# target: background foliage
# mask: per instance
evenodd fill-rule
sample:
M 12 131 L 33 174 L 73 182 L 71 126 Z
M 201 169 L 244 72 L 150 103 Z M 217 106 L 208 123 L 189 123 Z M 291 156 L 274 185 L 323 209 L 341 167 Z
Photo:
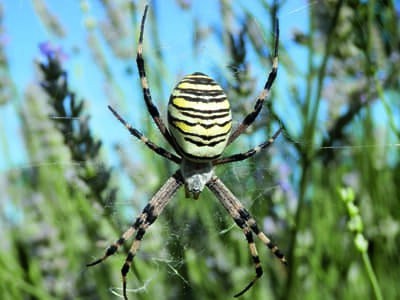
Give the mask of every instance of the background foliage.
M 308 26 L 306 31 L 292 29 L 292 36 L 281 36 L 279 76 L 270 99 L 255 125 L 227 151 L 231 153 L 245 150 L 270 136 L 281 122 L 285 131 L 271 149 L 246 162 L 219 168 L 217 172 L 254 215 L 260 224 L 286 254 L 289 264 L 286 269 L 259 243 L 259 249 L 265 274 L 243 299 L 396 299 L 400 277 L 398 249 L 400 245 L 399 227 L 400 207 L 398 185 L 400 181 L 399 138 L 400 5 L 394 1 L 376 1 L 330 1 L 298 2 L 298 8 Z M 41 43 L 32 85 L 19 86 L 10 73 L 4 38 L 0 50 L 0 113 L 8 117 L 0 119 L 0 128 L 7 128 L 3 122 L 12 114 L 18 123 L 26 155 L 25 162 L 14 163 L 11 158 L 18 147 L 12 134 L 0 129 L 2 169 L 0 175 L 0 224 L 2 240 L 0 247 L 0 299 L 109 299 L 120 292 L 120 271 L 125 249 L 99 266 L 86 269 L 85 264 L 102 255 L 105 247 L 114 241 L 140 211 L 149 198 L 174 170 L 174 166 L 157 157 L 129 136 L 110 114 L 104 115 L 104 128 L 94 129 L 90 118 L 98 102 L 84 98 L 70 84 L 76 74 L 70 65 L 79 55 L 79 48 L 67 51 L 50 43 Z M 252 277 L 254 271 L 244 237 L 210 193 L 206 190 L 199 201 L 186 200 L 181 191 L 146 235 L 128 278 L 131 299 L 226 299 L 242 288 Z M 170 1 L 169 5 L 178 6 L 182 14 L 191 19 L 192 43 L 186 46 L 196 55 L 205 55 L 204 45 L 212 43 L 230 64 L 224 65 L 213 53 L 206 53 L 213 67 L 212 74 L 228 92 L 236 120 L 240 120 L 251 108 L 270 68 L 273 20 L 285 8 L 286 2 L 259 1 L 257 13 L 239 1 L 215 1 L 220 22 L 208 25 L 198 19 L 193 1 Z M 144 5 L 141 1 L 80 1 L 81 17 L 88 43 L 79 47 L 91 49 L 91 57 L 103 79 L 104 85 L 97 88 L 154 142 L 161 140 L 140 102 L 135 106 L 124 95 L 125 86 L 116 79 L 114 67 L 119 66 L 140 95 L 137 72 L 134 63 L 137 30 Z M 183 75 L 171 68 L 157 22 L 161 16 L 167 18 L 159 9 L 159 1 L 152 1 L 145 36 L 145 56 L 152 90 L 162 112 L 174 81 Z M 43 0 L 34 0 L 33 10 L 56 41 L 62 42 L 66 35 L 62 22 Z M 102 140 L 120 131 L 123 139 L 110 150 Z M 104 17 L 97 20 L 91 13 L 91 2 L 103 9 Z M 2 8 L 0 19 L 1 33 L 5 36 L 4 18 L 11 13 Z M 281 28 L 285 26 L 286 15 L 280 18 Z

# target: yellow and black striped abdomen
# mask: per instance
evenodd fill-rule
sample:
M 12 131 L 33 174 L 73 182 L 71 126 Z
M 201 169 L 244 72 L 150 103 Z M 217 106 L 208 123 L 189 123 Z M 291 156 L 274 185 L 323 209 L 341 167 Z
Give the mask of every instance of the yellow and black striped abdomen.
M 177 84 L 170 97 L 168 108 L 168 121 L 170 131 L 182 155 L 189 160 L 202 161 L 208 161 L 220 156 L 226 146 L 230 133 L 232 122 L 230 106 L 225 93 L 221 87 L 212 79 L 206 75 L 201 73 L 196 73 L 186 76 Z

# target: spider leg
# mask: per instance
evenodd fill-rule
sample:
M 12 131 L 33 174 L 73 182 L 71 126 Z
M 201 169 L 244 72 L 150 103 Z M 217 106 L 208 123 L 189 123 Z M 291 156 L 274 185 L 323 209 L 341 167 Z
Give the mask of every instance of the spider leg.
M 140 78 L 140 82 L 142 87 L 144 100 L 148 111 L 160 131 L 164 137 L 176 151 L 176 147 L 172 137 L 160 116 L 160 114 L 157 108 L 153 102 L 146 75 L 144 59 L 142 54 L 143 52 L 143 40 L 144 26 L 148 10 L 149 5 L 146 5 L 144 13 L 142 19 L 140 28 L 140 32 L 137 51 L 136 61 Z
M 110 256 L 116 253 L 126 240 L 130 238 L 147 220 L 149 217 L 150 219 L 153 217 L 154 205 L 157 203 L 153 203 L 150 201 L 142 211 L 142 212 L 137 218 L 134 223 L 130 226 L 128 230 L 126 230 L 120 238 L 113 244 L 109 246 L 106 250 L 104 255 L 100 258 L 96 260 L 91 263 L 87 264 L 88 267 L 93 266 L 100 263 L 106 259 Z
M 271 251 L 285 266 L 287 264 L 285 256 L 280 251 L 276 245 L 261 231 L 259 229 L 254 219 L 244 207 L 241 203 L 223 183 L 218 177 L 215 176 L 207 183 L 207 187 L 212 191 L 228 212 L 236 223 L 243 231 L 245 233 L 256 270 L 256 276 L 242 291 L 235 295 L 235 297 L 239 297 L 252 287 L 256 280 L 262 276 L 262 271 L 260 262 L 253 238 L 251 233 L 253 232 Z
M 212 162 L 214 166 L 217 165 L 244 160 L 256 154 L 262 150 L 267 148 L 272 144 L 273 144 L 276 139 L 280 134 L 283 128 L 281 126 L 273 135 L 271 138 L 255 147 L 247 151 L 247 152 L 235 154 L 230 156 L 219 158 L 218 158 Z
M 240 211 L 242 218 L 246 220 L 246 222 L 251 229 L 254 234 L 261 240 L 263 244 L 267 246 L 276 257 L 280 260 L 282 264 L 287 265 L 287 261 L 284 255 L 279 249 L 266 235 L 266 234 L 261 231 L 258 226 L 255 220 L 245 208 L 242 208 Z
M 142 214 L 137 218 L 135 223 L 131 225 L 129 229 L 125 231 L 121 237 L 113 244 L 109 246 L 106 250 L 104 255 L 100 258 L 90 263 L 86 264 L 87 268 L 98 264 L 102 262 L 108 258 L 110 256 L 116 253 L 120 246 L 122 246 L 125 241 L 126 240 L 132 236 L 137 229 L 135 225 L 139 220 L 140 218 L 144 218 L 146 217 L 144 213 L 143 211 Z
M 156 215 L 151 215 L 152 219 L 148 220 L 147 220 L 142 224 L 140 226 L 126 258 L 124 263 L 121 269 L 122 280 L 123 284 L 123 295 L 125 300 L 129 299 L 128 298 L 126 292 L 127 285 L 126 278 L 134 258 L 140 246 L 141 241 L 146 231 L 150 225 L 154 222 L 157 217 Z
M 250 254 L 251 254 L 255 269 L 256 274 L 254 278 L 250 281 L 248 285 L 238 293 L 234 295 L 234 297 L 238 297 L 242 295 L 251 288 L 256 281 L 262 276 L 263 272 L 258 253 L 253 237 L 253 235 L 251 229 L 243 223 L 242 223 L 238 226 L 242 228 L 249 246 Z
M 272 68 L 269 74 L 266 82 L 262 91 L 257 98 L 253 111 L 248 114 L 243 120 L 239 126 L 233 131 L 229 138 L 227 145 L 231 144 L 233 141 L 245 131 L 247 127 L 251 125 L 257 117 L 263 106 L 264 101 L 268 98 L 270 90 L 274 82 L 277 75 L 278 65 L 278 56 L 279 34 L 279 23 L 277 18 L 275 28 L 275 33 L 274 54 Z
M 139 248 L 143 236 L 150 225 L 154 223 L 157 218 L 178 189 L 184 182 L 179 169 L 175 174 L 170 177 L 152 198 L 135 221 L 130 227 L 116 242 L 107 248 L 103 257 L 91 263 L 87 264 L 88 267 L 96 265 L 115 253 L 123 243 L 135 233 L 136 235 L 131 247 L 129 251 L 124 264 L 121 270 L 123 285 L 123 290 L 124 298 L 127 299 L 126 292 L 126 276 L 130 268 L 130 266 L 136 253 Z
M 127 123 L 111 106 L 107 106 L 110 110 L 119 121 L 128 129 L 130 133 L 141 141 L 153 151 L 162 156 L 178 164 L 180 164 L 181 160 L 181 158 L 177 156 L 163 148 L 159 146 L 158 146 L 152 142 L 140 132 Z

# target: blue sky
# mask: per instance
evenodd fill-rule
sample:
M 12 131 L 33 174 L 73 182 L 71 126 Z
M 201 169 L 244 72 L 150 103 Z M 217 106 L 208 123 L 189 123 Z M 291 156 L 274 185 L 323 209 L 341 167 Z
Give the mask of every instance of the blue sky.
M 37 84 L 34 69 L 34 60 L 41 59 L 38 47 L 40 42 L 49 41 L 61 46 L 70 57 L 64 64 L 68 71 L 71 86 L 78 96 L 88 100 L 92 126 L 94 133 L 106 142 L 106 148 L 110 149 L 110 145 L 122 139 L 126 142 L 133 143 L 125 130 L 109 130 L 117 125 L 106 107 L 109 102 L 104 93 L 104 77 L 95 64 L 86 45 L 86 34 L 82 12 L 78 1 L 45 1 L 51 12 L 58 17 L 67 34 L 67 38 L 59 40 L 48 31 L 34 11 L 31 1 L 25 0 L 10 0 L 3 3 L 5 35 L 7 39 L 5 50 L 10 66 L 11 75 L 17 90 L 17 98 L 15 102 L 0 108 L 1 126 L 5 131 L 11 157 L 8 161 L 0 160 L 0 169 L 17 167 L 26 162 L 21 130 L 15 112 L 17 103 L 22 103 L 25 86 L 31 83 Z M 226 55 L 220 52 L 216 41 L 208 40 L 201 55 L 195 59 L 187 49 L 191 49 L 191 28 L 193 14 L 205 26 L 220 23 L 216 0 L 193 1 L 193 10 L 184 13 L 172 0 L 166 1 L 157 0 L 157 12 L 160 36 L 165 58 L 168 62 L 170 74 L 187 73 L 202 71 L 212 76 L 212 70 L 218 67 L 227 67 Z M 294 57 L 304 57 L 304 53 L 290 41 L 293 28 L 307 30 L 307 9 L 304 1 L 289 1 L 280 12 L 281 36 L 281 45 Z M 116 61 L 112 68 L 115 79 L 129 106 L 127 112 L 121 111 L 135 126 L 143 129 L 140 118 L 133 118 L 136 105 L 143 105 L 137 78 L 124 76 L 124 66 Z M 103 19 L 104 13 L 97 1 L 88 1 L 91 5 L 91 12 L 96 19 Z M 260 11 L 258 1 L 243 1 L 243 6 L 256 15 Z M 259 69 L 254 69 L 254 73 L 259 75 L 260 80 L 257 84 L 261 90 L 264 83 L 266 70 L 270 70 L 270 65 Z M 167 89 L 172 89 L 177 77 L 170 76 L 165 82 Z M 72 53 L 72 47 L 80 47 L 78 56 Z M 146 24 L 151 23 L 154 16 L 150 14 Z M 150 30 L 146 27 L 145 39 Z M 166 106 L 168 99 L 162 99 Z M 264 21 L 269 24 L 269 17 Z M 284 74 L 280 73 L 281 81 Z M 242 9 L 239 5 L 235 9 Z

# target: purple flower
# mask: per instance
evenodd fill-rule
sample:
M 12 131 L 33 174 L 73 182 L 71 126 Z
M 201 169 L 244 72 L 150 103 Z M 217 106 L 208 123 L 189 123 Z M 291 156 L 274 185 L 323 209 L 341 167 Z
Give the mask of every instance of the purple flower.
M 47 41 L 39 44 L 39 49 L 42 54 L 48 57 L 53 59 L 57 59 L 61 61 L 65 61 L 68 57 L 66 53 L 64 52 L 60 46 L 56 46 L 50 42 L 48 41 Z
M 268 216 L 269 217 L 265 217 L 263 221 L 263 229 L 270 234 L 276 234 L 277 232 L 277 225 L 275 221 L 272 217 Z
M 360 96 L 360 99 L 361 103 L 366 103 L 368 98 L 367 99 L 367 95 L 364 93 L 363 92 Z
M 288 209 L 293 212 L 296 208 L 298 203 L 298 199 L 297 194 L 289 179 L 292 173 L 292 171 L 289 165 L 283 162 L 284 163 L 280 163 L 277 169 L 278 177 L 278 183 L 286 197 L 287 197 L 287 201 Z
M 10 41 L 10 37 L 8 35 L 2 34 L 0 36 L 0 43 L 3 47 L 4 46 L 8 45 Z

